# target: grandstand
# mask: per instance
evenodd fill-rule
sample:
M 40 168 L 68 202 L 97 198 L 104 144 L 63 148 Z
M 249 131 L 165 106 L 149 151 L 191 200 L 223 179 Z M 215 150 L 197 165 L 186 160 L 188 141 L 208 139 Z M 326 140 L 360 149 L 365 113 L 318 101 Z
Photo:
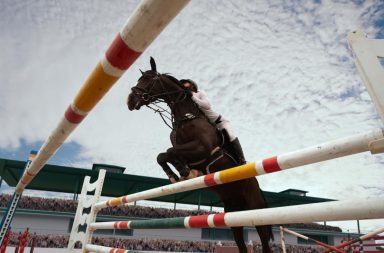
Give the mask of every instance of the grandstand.
M 125 168 L 102 164 L 94 164 L 91 169 L 77 168 L 52 165 L 46 165 L 26 189 L 48 191 L 47 196 L 54 196 L 54 198 L 44 197 L 23 196 L 13 222 L 12 230 L 16 239 L 16 235 L 27 227 L 38 238 L 36 246 L 45 247 L 66 247 L 71 229 L 77 205 L 77 197 L 81 190 L 82 183 L 85 176 L 97 177 L 98 169 L 107 169 L 107 173 L 102 195 L 112 197 L 130 194 L 162 186 L 170 183 L 165 179 L 124 174 Z M 226 228 L 204 228 L 202 229 L 174 229 L 158 230 L 154 229 L 138 230 L 100 230 L 95 233 L 96 239 L 108 246 L 129 245 L 123 248 L 129 249 L 131 245 L 142 244 L 145 250 L 160 250 L 165 248 L 156 241 L 160 239 L 162 244 L 168 244 L 167 249 L 182 250 L 184 242 L 197 251 L 212 252 L 215 244 L 233 245 L 232 233 Z M 100 214 L 97 221 L 114 221 L 117 217 L 121 220 L 180 217 L 191 215 L 206 214 L 221 210 L 222 204 L 216 195 L 206 189 L 201 189 L 186 193 L 182 193 L 154 199 L 145 203 L 138 203 L 124 207 L 104 209 Z M 345 233 L 340 228 L 312 223 L 314 224 L 292 224 L 288 227 L 295 231 L 328 244 L 335 245 L 348 238 L 359 236 L 357 234 Z M 265 196 L 269 206 L 274 207 L 305 204 L 329 201 L 332 199 L 317 198 L 306 196 L 306 191 L 295 189 L 289 189 L 279 193 L 265 192 Z M 5 181 L 11 187 L 16 186 L 26 162 L 6 159 L 0 159 L 0 171 L 1 181 Z M 246 227 L 245 232 L 246 241 L 252 241 L 257 253 L 258 241 L 258 236 L 254 227 Z M 294 236 L 286 235 L 285 242 L 293 247 L 299 247 L 309 243 Z M 2 194 L 0 198 L 0 217 L 4 214 L 10 195 Z M 277 225 L 273 228 L 276 246 L 279 244 L 280 233 Z M 62 193 L 66 193 L 67 199 L 56 197 L 65 195 Z M 188 209 L 183 209 L 184 205 L 188 205 Z M 142 243 L 143 239 L 147 243 Z

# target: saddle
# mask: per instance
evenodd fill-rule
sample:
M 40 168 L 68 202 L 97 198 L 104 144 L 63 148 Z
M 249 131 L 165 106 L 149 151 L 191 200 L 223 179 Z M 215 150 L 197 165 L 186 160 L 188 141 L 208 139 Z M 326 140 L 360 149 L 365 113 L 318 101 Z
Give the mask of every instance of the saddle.
M 217 171 L 212 171 L 211 167 L 218 161 L 225 156 L 226 156 L 232 160 L 235 164 L 239 164 L 236 158 L 231 151 L 232 150 L 231 145 L 229 140 L 229 136 L 226 130 L 225 129 L 221 130 L 217 129 L 217 132 L 220 139 L 220 146 L 218 146 L 211 151 L 211 154 L 209 158 L 205 159 L 192 163 L 188 164 L 188 165 L 190 169 L 194 169 L 200 171 L 202 171 L 204 175 L 205 175 L 212 173 Z M 204 168 L 203 170 L 201 169 Z
M 229 136 L 228 132 L 224 129 L 220 130 L 217 127 L 215 123 L 210 122 L 204 113 L 203 114 L 196 104 L 196 108 L 199 110 L 200 114 L 197 116 L 193 114 L 187 113 L 184 118 L 175 123 L 174 126 L 179 126 L 186 121 L 192 120 L 202 116 L 208 122 L 216 129 L 219 140 L 220 145 L 214 148 L 211 152 L 209 158 L 202 159 L 202 160 L 186 164 L 181 161 L 184 165 L 182 170 L 178 169 L 179 173 L 182 171 L 186 174 L 193 170 L 201 172 L 205 175 L 209 174 L 217 171 L 212 171 L 211 167 L 222 158 L 225 156 L 232 160 L 235 164 L 239 164 L 239 160 L 235 154 L 231 145 Z M 173 144 L 176 143 L 176 131 L 173 129 L 171 133 L 171 141 Z M 220 117 L 217 119 L 220 120 Z

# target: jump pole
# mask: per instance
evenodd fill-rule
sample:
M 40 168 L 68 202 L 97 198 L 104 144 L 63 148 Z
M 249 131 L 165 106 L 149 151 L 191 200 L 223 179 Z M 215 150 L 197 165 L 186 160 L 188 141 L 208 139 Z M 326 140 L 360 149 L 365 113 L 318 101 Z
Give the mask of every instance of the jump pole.
M 363 198 L 365 199 L 334 201 L 319 203 L 290 206 L 233 212 L 175 218 L 159 219 L 142 220 L 107 222 L 98 222 L 90 224 L 90 229 L 94 230 L 99 229 L 156 229 L 191 228 L 207 228 L 224 227 L 253 226 L 300 223 L 327 221 L 337 221 L 357 219 L 375 219 L 384 217 L 384 198 Z
M 126 23 L 117 35 L 101 60 L 96 66 L 78 92 L 73 101 L 66 110 L 62 119 L 42 146 L 32 163 L 18 183 L 15 190 L 18 193 L 22 192 L 25 188 L 64 142 L 71 133 L 75 129 L 115 83 L 168 24 L 185 6 L 190 0 L 143 0 L 129 18 Z
M 350 245 L 355 243 L 358 242 L 371 239 L 374 239 L 376 235 L 383 233 L 384 233 L 384 228 L 380 228 L 376 230 L 361 236 L 335 246 L 337 248 L 343 248 Z M 332 251 L 330 250 L 328 250 L 324 252 L 327 253 Z
M 250 163 L 207 175 L 144 191 L 96 203 L 95 206 L 96 210 L 112 206 L 122 205 L 141 200 L 145 200 L 168 195 L 212 186 L 231 182 L 261 175 L 280 171 L 305 165 L 319 162 L 368 151 L 370 150 L 370 143 L 384 138 L 383 129 L 376 129 L 365 133 L 339 139 L 278 156 L 274 156 L 257 162 Z
M 330 245 L 324 243 L 317 240 L 311 238 L 307 236 L 305 236 L 299 233 L 293 231 L 286 228 L 282 228 L 283 231 L 290 234 L 303 239 L 307 241 L 309 241 L 326 248 L 331 250 L 334 251 L 341 253 L 346 253 L 345 251 Z
M 301 222 L 313 222 L 327 220 L 349 220 L 357 218 L 360 219 L 372 219 L 384 217 L 384 199 L 370 198 L 372 199 L 351 200 L 339 201 L 283 207 L 254 210 L 224 213 L 176 218 L 129 221 L 103 222 L 91 223 L 88 228 L 93 231 L 99 229 L 147 229 L 198 228 L 227 227 L 242 226 L 252 226 L 276 224 L 287 224 Z M 127 253 L 131 251 L 121 249 L 113 248 L 90 244 L 86 244 L 85 249 L 92 252 L 101 253 L 108 253 L 112 252 Z M 339 252 L 344 252 L 341 250 L 335 250 Z M 359 202 L 359 206 L 355 205 Z

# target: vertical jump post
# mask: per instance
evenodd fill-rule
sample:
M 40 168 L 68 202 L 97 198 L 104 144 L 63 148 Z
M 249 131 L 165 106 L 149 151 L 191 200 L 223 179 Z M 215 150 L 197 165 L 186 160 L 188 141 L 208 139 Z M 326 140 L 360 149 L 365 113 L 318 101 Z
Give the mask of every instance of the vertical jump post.
M 348 33 L 348 40 L 349 46 L 354 55 L 355 64 L 363 82 L 381 119 L 382 123 L 384 123 L 384 87 L 383 83 L 384 79 L 384 69 L 378 58 L 384 59 L 384 41 L 381 39 L 368 39 L 364 33 L 360 31 L 356 31 Z M 373 154 L 384 152 L 384 138 L 371 143 L 370 148 Z

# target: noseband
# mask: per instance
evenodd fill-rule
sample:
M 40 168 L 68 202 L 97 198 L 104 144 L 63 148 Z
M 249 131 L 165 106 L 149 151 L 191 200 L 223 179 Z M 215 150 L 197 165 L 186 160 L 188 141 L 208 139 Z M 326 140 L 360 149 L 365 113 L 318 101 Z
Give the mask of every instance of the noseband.
M 169 104 L 175 104 L 181 102 L 185 99 L 187 95 L 187 91 L 182 89 L 180 90 L 170 91 L 166 91 L 166 88 L 164 87 L 164 83 L 160 78 L 160 76 L 157 76 L 153 78 L 151 82 L 146 89 L 135 86 L 131 88 L 132 92 L 142 100 L 146 102 L 152 103 L 159 102 L 165 102 Z M 153 94 L 153 92 L 155 85 L 156 81 L 158 81 L 161 86 L 162 92 L 161 92 L 157 94 Z M 168 95 L 172 95 L 173 94 L 180 94 L 175 99 Z M 168 100 L 169 101 L 167 101 L 162 97 L 167 96 L 168 96 Z
M 159 105 L 157 104 L 163 102 L 167 104 L 172 108 L 172 106 L 183 101 L 187 98 L 187 91 L 183 89 L 176 90 L 172 91 L 166 91 L 167 89 L 163 80 L 161 79 L 160 74 L 157 73 L 152 79 L 147 87 L 143 88 L 135 86 L 131 88 L 133 94 L 143 101 L 147 102 L 146 106 L 155 112 L 159 114 L 166 125 L 171 129 L 173 129 L 174 123 L 174 118 L 173 114 Z M 161 93 L 158 93 L 154 90 L 156 82 L 160 85 L 161 89 Z M 173 124 L 169 124 L 165 118 L 167 118 Z M 173 94 L 178 94 L 176 97 L 172 97 Z M 139 82 L 140 82 L 143 77 L 139 78 Z M 151 105 L 155 106 L 156 108 L 152 107 Z M 169 80 L 170 83 L 173 80 Z M 167 99 L 164 98 L 167 97 Z
M 146 102 L 147 102 L 154 98 L 154 96 L 152 95 L 150 95 L 150 93 L 144 89 L 140 88 L 135 86 L 131 88 L 132 92 L 142 100 Z

